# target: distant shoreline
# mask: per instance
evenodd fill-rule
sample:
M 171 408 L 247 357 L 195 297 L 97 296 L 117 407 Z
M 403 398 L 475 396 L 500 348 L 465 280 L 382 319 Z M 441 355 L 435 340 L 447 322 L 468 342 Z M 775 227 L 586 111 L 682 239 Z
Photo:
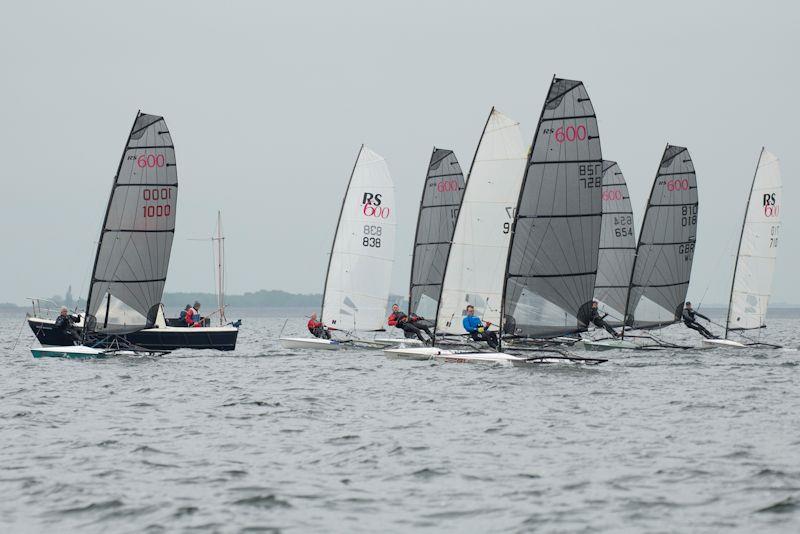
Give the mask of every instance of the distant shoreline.
M 225 300 L 227 306 L 234 308 L 299 308 L 318 309 L 321 304 L 322 294 L 301 294 L 288 292 L 280 290 L 260 290 L 255 292 L 226 295 Z M 163 303 L 166 308 L 181 308 L 186 305 L 198 301 L 204 304 L 206 308 L 215 308 L 217 298 L 215 294 L 204 292 L 170 292 L 163 295 Z M 83 299 L 73 302 L 67 303 L 63 297 L 53 296 L 48 299 L 59 305 L 68 305 L 69 308 L 82 307 Z M 8 302 L 0 302 L 0 310 L 14 310 L 30 308 L 30 303 L 20 304 Z M 770 310 L 800 310 L 800 304 L 775 303 L 770 305 Z M 726 304 L 709 304 L 702 306 L 702 310 L 724 311 L 728 309 Z M 389 301 L 398 302 L 403 308 L 406 304 L 406 298 L 398 295 L 391 295 Z

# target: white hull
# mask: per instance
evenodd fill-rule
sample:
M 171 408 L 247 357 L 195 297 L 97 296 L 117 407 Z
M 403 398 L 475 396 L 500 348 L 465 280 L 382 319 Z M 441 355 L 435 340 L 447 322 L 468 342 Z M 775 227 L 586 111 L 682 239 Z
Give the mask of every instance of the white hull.
M 738 349 L 747 348 L 747 346 L 741 343 L 735 341 L 724 339 L 703 339 L 702 346 L 708 348 L 733 348 Z
M 372 340 L 359 340 L 359 342 L 373 343 L 377 346 L 384 347 L 395 347 L 399 346 L 414 347 L 424 347 L 423 342 L 415 338 L 410 339 L 406 338 L 376 338 Z
M 283 337 L 278 339 L 283 347 L 289 349 L 303 349 L 326 350 L 339 350 L 342 344 L 336 340 L 329 340 L 317 338 L 293 338 Z
M 618 339 L 612 339 L 591 340 L 586 339 L 576 342 L 573 346 L 577 348 L 582 348 L 585 350 L 595 351 L 616 350 L 636 350 L 644 348 L 642 346 L 630 341 Z

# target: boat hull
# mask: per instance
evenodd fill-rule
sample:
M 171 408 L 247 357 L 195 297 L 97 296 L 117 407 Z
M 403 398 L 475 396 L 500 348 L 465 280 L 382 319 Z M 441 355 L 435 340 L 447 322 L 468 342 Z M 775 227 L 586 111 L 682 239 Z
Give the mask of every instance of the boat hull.
M 702 347 L 713 348 L 723 348 L 740 349 L 747 348 L 747 346 L 741 343 L 735 341 L 724 339 L 702 339 Z
M 177 350 L 183 348 L 198 350 L 207 349 L 225 351 L 230 351 L 235 349 L 238 332 L 238 328 L 226 326 L 224 327 L 206 327 L 200 328 L 178 327 L 166 327 L 146 329 L 118 336 L 125 339 L 129 343 L 138 347 L 156 352 L 165 352 Z M 72 340 L 62 335 L 54 326 L 54 321 L 35 317 L 28 317 L 28 324 L 39 342 L 44 346 L 58 347 L 71 345 Z M 81 334 L 81 328 L 77 327 L 76 331 Z
M 41 358 L 52 357 L 61 358 L 80 359 L 104 357 L 107 354 L 102 350 L 84 346 L 63 346 L 61 347 L 48 347 L 32 348 L 31 352 L 34 358 Z
M 575 343 L 574 347 L 579 348 L 583 348 L 584 350 L 595 351 L 620 350 L 637 350 L 642 349 L 642 347 L 633 342 L 619 339 L 612 339 L 593 340 L 582 340 Z
M 281 337 L 279 340 L 283 347 L 289 349 L 300 349 L 323 350 L 338 350 L 343 344 L 335 340 L 331 340 L 316 338 L 297 338 Z
M 393 348 L 384 350 L 384 354 L 391 359 L 401 359 L 423 361 L 432 360 L 447 363 L 475 363 L 526 366 L 533 364 L 557 363 L 582 364 L 593 365 L 607 361 L 600 359 L 544 355 L 538 356 L 520 356 L 512 354 L 497 352 L 477 352 L 448 350 L 435 347 L 423 347 L 421 348 Z

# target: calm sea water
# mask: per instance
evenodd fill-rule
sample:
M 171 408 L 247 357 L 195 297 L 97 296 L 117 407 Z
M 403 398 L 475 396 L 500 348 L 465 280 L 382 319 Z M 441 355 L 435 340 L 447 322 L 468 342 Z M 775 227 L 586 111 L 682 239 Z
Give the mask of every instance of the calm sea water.
M 347 351 L 319 353 L 282 350 L 276 339 L 284 319 L 274 312 L 248 313 L 235 353 L 179 351 L 162 358 L 114 358 L 93 361 L 33 360 L 29 351 L 33 334 L 24 326 L 18 347 L 12 350 L 24 318 L 18 313 L 0 313 L 0 353 L 4 358 L 0 386 L 0 530 L 7 532 L 374 532 L 379 531 L 540 532 L 800 532 L 800 317 L 784 314 L 770 321 L 770 336 L 788 347 L 784 350 L 605 352 L 611 361 L 598 367 L 540 366 L 531 369 L 387 360 L 380 352 Z M 700 343 L 680 327 L 670 327 L 663 337 Z M 285 333 L 301 333 L 304 319 L 290 318 Z

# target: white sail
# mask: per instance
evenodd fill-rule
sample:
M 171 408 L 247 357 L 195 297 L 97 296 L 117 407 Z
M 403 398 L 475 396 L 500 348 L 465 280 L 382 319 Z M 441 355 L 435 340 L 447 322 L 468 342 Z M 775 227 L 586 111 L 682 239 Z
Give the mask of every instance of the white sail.
M 521 186 L 527 156 L 518 123 L 493 108 L 485 126 L 468 178 L 458 217 L 445 273 L 436 325 L 437 331 L 453 334 L 465 334 L 462 323 L 466 305 L 471 304 L 476 307 L 476 314 L 486 321 L 499 325 L 505 269 L 514 211 Z
M 348 330 L 379 330 L 384 327 L 394 258 L 396 216 L 395 212 L 394 187 L 387 165 L 383 157 L 366 147 L 362 146 L 350 179 L 342 206 L 330 257 L 323 300 L 322 321 L 333 327 Z
M 742 230 L 732 286 L 727 323 L 727 330 L 738 330 L 760 328 L 764 326 L 771 289 L 778 244 L 780 224 L 781 195 L 782 191 L 780 167 L 778 158 L 766 149 L 762 149 L 752 186 Z

